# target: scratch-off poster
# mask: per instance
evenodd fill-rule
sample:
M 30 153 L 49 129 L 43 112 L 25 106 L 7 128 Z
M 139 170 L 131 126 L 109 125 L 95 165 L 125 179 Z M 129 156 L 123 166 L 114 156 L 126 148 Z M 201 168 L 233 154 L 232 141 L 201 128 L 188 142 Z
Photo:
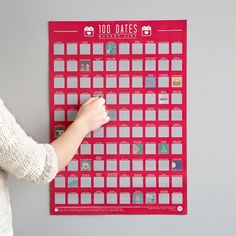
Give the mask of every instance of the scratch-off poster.
M 59 173 L 50 185 L 50 213 L 59 215 L 72 214 L 187 214 L 186 123 L 186 21 L 178 20 L 168 21 L 92 21 L 70 22 L 49 22 L 49 58 L 50 110 L 50 137 L 51 141 L 62 134 L 75 118 L 80 105 L 90 97 L 100 95 L 105 98 L 110 118 L 110 122 L 94 132 L 88 134 L 80 146 L 76 154 L 67 167 Z

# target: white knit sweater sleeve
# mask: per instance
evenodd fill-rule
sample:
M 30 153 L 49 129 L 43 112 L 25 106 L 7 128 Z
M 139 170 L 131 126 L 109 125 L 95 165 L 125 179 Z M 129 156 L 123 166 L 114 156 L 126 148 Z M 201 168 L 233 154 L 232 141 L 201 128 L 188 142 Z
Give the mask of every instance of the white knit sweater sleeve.
M 2 100 L 0 98 L 0 167 L 9 173 L 13 174 L 18 178 L 23 178 L 28 181 L 34 183 L 47 183 L 51 181 L 55 176 L 58 170 L 57 159 L 55 151 L 53 147 L 49 144 L 42 144 L 38 143 L 28 136 L 16 121 L 13 116 L 5 106 Z

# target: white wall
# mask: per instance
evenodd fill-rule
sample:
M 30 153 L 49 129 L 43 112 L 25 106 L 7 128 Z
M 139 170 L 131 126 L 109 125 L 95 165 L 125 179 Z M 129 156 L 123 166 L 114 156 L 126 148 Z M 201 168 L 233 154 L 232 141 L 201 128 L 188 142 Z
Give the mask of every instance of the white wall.
M 232 0 L 180 0 L 176 1 L 164 0 L 89 0 L 85 1 L 77 0 L 23 0 L 19 1 L 7 0 L 0 0 L 0 95 L 26 131 L 38 141 L 48 142 L 48 45 L 47 22 L 51 20 L 77 20 L 160 19 L 188 19 L 188 190 L 189 214 L 185 216 L 131 216 L 127 215 L 115 216 L 49 216 L 49 186 L 31 186 L 12 177 L 10 183 L 15 236 L 75 235 L 90 236 L 125 235 L 138 236 L 142 235 L 183 236 L 236 236 L 235 216 L 236 212 L 236 189 L 235 185 L 236 175 L 235 127 L 236 115 L 235 109 L 236 105 L 236 59 L 236 2 Z

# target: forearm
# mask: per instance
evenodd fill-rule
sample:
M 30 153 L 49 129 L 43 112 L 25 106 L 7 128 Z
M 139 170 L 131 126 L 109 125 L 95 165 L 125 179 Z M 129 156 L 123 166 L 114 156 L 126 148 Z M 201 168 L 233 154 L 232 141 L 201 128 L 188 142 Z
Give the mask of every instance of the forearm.
M 57 155 L 58 163 L 58 169 L 59 171 L 63 169 L 70 161 L 73 157 L 77 150 L 79 146 L 88 132 L 88 130 L 81 120 L 77 119 L 70 125 L 62 135 L 51 143 L 51 144 L 54 148 Z
M 17 122 L 14 117 L 10 112 L 5 106 L 2 100 L 0 98 L 0 168 L 17 177 L 18 178 L 22 178 L 29 182 L 41 184 L 50 182 L 55 176 L 58 170 L 57 157 L 54 150 L 51 145 L 38 143 L 27 134 Z

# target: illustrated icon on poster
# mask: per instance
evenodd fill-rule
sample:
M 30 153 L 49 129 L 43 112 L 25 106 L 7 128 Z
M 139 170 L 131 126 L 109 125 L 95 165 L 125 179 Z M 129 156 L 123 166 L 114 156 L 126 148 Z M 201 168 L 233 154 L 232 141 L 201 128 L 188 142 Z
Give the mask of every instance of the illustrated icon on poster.
M 152 30 L 151 26 L 143 26 L 142 29 L 142 36 L 151 36 L 152 34 Z
M 84 36 L 87 37 L 93 37 L 94 35 L 94 28 L 91 26 L 86 26 L 84 29 Z

